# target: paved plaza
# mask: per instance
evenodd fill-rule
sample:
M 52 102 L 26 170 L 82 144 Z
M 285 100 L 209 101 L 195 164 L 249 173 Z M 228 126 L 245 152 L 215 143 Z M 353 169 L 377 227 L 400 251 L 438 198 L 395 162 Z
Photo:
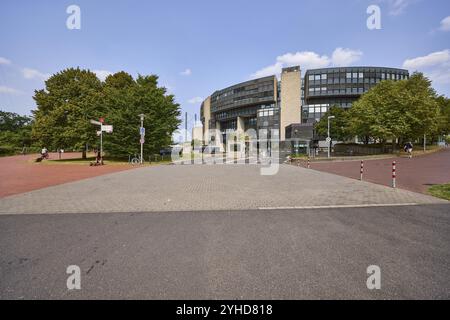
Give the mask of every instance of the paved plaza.
M 44 161 L 43 163 L 35 163 L 35 159 L 40 156 L 37 154 L 30 154 L 26 155 L 22 155 L 6 157 L 0 157 L 0 199 L 4 197 L 31 191 L 47 187 L 97 176 L 119 171 L 127 170 L 133 167 L 126 165 L 118 165 L 118 164 L 102 166 L 92 167 L 86 164 L 59 164 L 55 162 Z M 81 158 L 81 153 L 65 153 L 61 155 L 63 160 Z M 60 159 L 58 153 L 50 153 L 50 160 Z
M 281 165 L 277 174 L 270 176 L 264 176 L 260 174 L 261 167 L 257 165 L 165 165 L 118 172 L 89 179 L 73 182 L 0 199 L 0 214 L 68 213 L 133 212 L 227 210 L 265 209 L 270 208 L 296 208 L 313 207 L 418 204 L 449 203 L 433 197 L 404 190 L 396 189 L 313 170 L 286 165 Z
M 408 190 L 421 193 L 426 193 L 429 187 L 438 184 L 450 183 L 450 148 L 446 148 L 437 152 L 428 155 L 415 157 L 411 159 L 404 157 L 398 157 L 385 159 L 367 160 L 364 161 L 364 179 L 367 181 L 387 186 L 391 185 L 392 166 L 392 162 L 396 160 L 397 183 L 397 187 Z M 311 168 L 317 170 L 336 174 L 357 179 L 360 177 L 360 160 L 348 161 L 316 162 L 311 163 Z

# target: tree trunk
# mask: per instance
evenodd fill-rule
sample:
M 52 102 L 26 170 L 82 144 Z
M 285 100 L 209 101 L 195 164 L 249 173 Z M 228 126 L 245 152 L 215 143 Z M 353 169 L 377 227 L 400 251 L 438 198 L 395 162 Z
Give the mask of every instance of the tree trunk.
M 85 146 L 82 152 L 82 159 L 87 159 L 87 150 L 86 146 Z

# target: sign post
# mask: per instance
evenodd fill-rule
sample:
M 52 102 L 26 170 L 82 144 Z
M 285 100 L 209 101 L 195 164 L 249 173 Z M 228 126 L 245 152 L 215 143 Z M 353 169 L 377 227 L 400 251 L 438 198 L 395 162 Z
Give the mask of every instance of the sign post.
M 100 136 L 100 153 L 101 163 L 103 163 L 103 132 L 110 133 L 114 132 L 113 131 L 113 126 L 111 125 L 104 125 L 104 118 L 100 118 L 99 121 L 94 120 L 90 120 L 90 123 L 94 125 L 100 126 L 100 130 L 96 132 L 98 133 L 96 134 Z
M 144 114 L 140 114 L 141 125 L 140 128 L 140 140 L 141 148 L 140 163 L 142 166 L 143 162 L 143 147 L 145 140 L 145 135 L 144 120 L 145 116 Z
M 101 164 L 103 164 L 103 128 L 104 118 L 100 118 L 99 121 L 101 123 L 101 127 L 100 130 L 101 128 L 100 132 L 101 130 L 100 139 L 100 150 Z

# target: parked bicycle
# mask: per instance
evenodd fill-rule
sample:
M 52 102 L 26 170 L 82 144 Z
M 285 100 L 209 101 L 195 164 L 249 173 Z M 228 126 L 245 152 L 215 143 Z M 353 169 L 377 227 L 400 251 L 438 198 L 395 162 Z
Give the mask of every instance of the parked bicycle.
M 141 159 L 140 155 L 133 155 L 135 156 L 130 159 L 130 163 L 133 165 L 137 165 L 141 164 Z

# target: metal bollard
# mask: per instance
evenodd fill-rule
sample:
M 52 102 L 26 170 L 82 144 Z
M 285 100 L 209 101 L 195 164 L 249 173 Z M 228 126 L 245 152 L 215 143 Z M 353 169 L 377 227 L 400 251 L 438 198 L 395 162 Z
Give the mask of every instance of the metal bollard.
M 364 160 L 361 160 L 360 173 L 360 179 L 362 182 L 363 178 L 364 164 Z
M 392 166 L 392 187 L 395 188 L 396 188 L 396 161 L 393 161 Z

